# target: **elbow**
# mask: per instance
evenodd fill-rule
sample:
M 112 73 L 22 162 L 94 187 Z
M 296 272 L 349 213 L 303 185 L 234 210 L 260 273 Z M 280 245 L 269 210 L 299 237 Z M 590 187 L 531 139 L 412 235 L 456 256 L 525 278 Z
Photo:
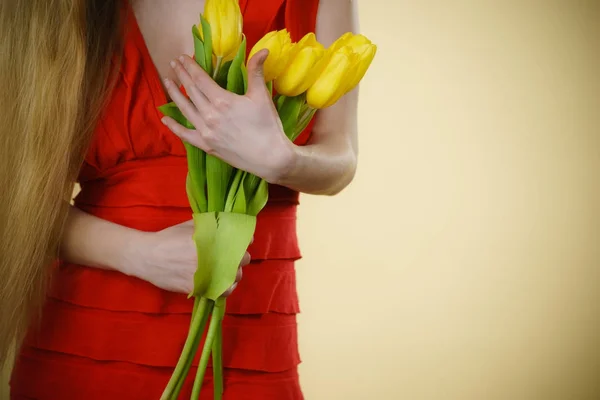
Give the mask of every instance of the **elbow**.
M 331 196 L 335 196 L 339 194 L 345 190 L 352 182 L 356 174 L 357 168 L 357 158 L 354 154 L 351 159 L 346 165 L 346 167 L 336 180 L 336 181 L 329 189 L 324 195 Z

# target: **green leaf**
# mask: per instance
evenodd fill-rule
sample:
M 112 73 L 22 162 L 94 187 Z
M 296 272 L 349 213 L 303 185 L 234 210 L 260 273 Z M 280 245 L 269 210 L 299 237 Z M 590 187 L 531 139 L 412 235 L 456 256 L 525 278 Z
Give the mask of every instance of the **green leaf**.
M 247 208 L 247 203 L 244 186 L 244 182 L 246 175 L 248 174 L 244 173 L 239 186 L 236 192 L 235 198 L 233 203 L 232 212 L 237 213 L 246 214 Z
M 189 183 L 186 182 L 186 190 L 192 209 L 196 212 L 204 212 L 208 211 L 206 187 L 207 178 L 206 177 L 206 166 L 205 162 L 206 156 L 205 152 L 186 142 L 184 143 L 186 150 L 188 165 Z M 175 103 L 171 102 L 157 108 L 164 114 L 172 118 L 179 123 L 189 129 L 194 129 L 194 127 L 183 115 Z M 198 209 L 194 210 L 195 206 Z
M 200 17 L 204 42 L 204 48 L 205 66 L 206 66 L 205 70 L 211 77 L 213 73 L 213 55 L 212 34 L 211 27 L 207 20 L 201 14 Z
M 189 129 L 195 129 L 194 127 L 187 119 L 179 109 L 177 105 L 173 102 L 170 102 L 158 107 L 158 110 L 164 115 L 173 118 L 175 121 Z
M 211 282 L 216 266 L 216 262 L 214 249 L 217 236 L 217 214 L 213 212 L 201 213 L 193 214 L 194 224 L 194 228 L 193 239 L 196 246 L 198 258 L 197 269 L 194 275 L 194 288 L 192 294 L 197 297 L 202 297 L 207 291 Z
M 194 277 L 194 288 L 193 295 L 202 296 L 215 301 L 227 290 L 232 286 L 235 281 L 239 265 L 249 245 L 256 226 L 256 217 L 244 214 L 223 212 L 218 213 L 208 212 L 208 213 L 193 214 L 195 225 L 193 238 L 196 244 L 198 255 L 198 267 Z
M 193 25 L 192 30 L 194 41 L 194 57 L 196 61 L 202 69 L 206 71 L 207 67 L 205 55 L 205 47 L 200 35 L 200 33 L 196 25 Z
M 233 60 L 228 72 L 227 83 L 227 90 L 240 95 L 244 94 L 246 90 L 244 82 L 244 74 L 242 70 L 244 65 L 244 61 L 246 56 L 246 37 L 244 36 L 237 53 Z
M 192 181 L 191 175 L 188 170 L 188 173 L 186 177 L 186 191 L 193 213 L 198 213 L 202 212 L 199 205 L 197 200 L 197 196 L 194 192 L 194 189 Z
M 247 175 L 244 181 L 244 188 L 246 196 L 248 199 L 252 199 L 254 195 L 261 180 L 260 178 L 253 174 L 247 173 Z
M 242 62 L 241 69 L 243 81 L 243 85 L 244 91 L 243 90 L 244 95 L 247 91 L 248 89 L 248 77 L 247 68 L 245 64 L 243 63 Z
M 206 173 L 207 181 L 208 203 L 208 211 L 213 212 L 224 211 L 233 167 L 216 157 L 208 154 L 206 156 Z
M 202 150 L 184 141 L 184 145 L 186 149 L 188 164 L 188 170 L 191 176 L 192 193 L 198 206 L 199 212 L 208 212 L 207 185 L 206 158 L 206 153 Z
M 275 104 L 277 110 L 278 110 L 282 107 L 284 102 L 286 98 L 287 97 L 279 94 L 276 94 L 273 100 Z
M 232 211 L 235 199 L 245 173 L 244 171 L 237 169 L 236 170 L 227 194 L 227 198 L 225 204 L 224 211 L 228 212 Z
M 224 63 L 223 63 L 219 69 L 217 76 L 215 80 L 219 86 L 225 89 L 227 88 L 227 78 L 230 67 L 231 67 L 232 61 L 228 61 Z
M 277 108 L 278 113 L 280 118 L 282 122 L 283 128 L 285 133 L 288 138 L 292 137 L 296 131 L 296 127 L 297 127 L 301 109 L 304 104 L 304 98 L 301 94 L 300 96 L 290 97 L 282 96 L 283 102 L 280 98 L 281 106 Z
M 253 216 L 257 216 L 262 209 L 263 209 L 267 202 L 269 193 L 268 190 L 268 184 L 265 180 L 261 179 L 258 185 L 257 189 L 252 198 L 248 203 L 246 214 Z
M 293 133 L 289 137 L 292 142 L 296 140 L 299 135 L 304 131 L 311 121 L 315 114 L 317 110 L 307 106 L 302 108 L 298 122 Z
M 213 243 L 214 258 L 218 264 L 210 282 L 210 286 L 205 296 L 210 299 L 216 300 L 228 289 L 232 286 L 235 280 L 240 263 L 249 245 L 255 230 L 256 224 L 256 217 L 244 214 L 232 213 L 219 213 L 217 216 L 217 235 L 216 239 Z

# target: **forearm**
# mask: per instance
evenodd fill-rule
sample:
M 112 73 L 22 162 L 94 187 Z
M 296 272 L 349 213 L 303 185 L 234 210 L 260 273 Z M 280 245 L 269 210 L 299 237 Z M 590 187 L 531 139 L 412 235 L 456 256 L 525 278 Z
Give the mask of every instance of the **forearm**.
M 73 263 L 98 268 L 119 271 L 130 275 L 135 269 L 136 253 L 139 247 L 137 244 L 146 233 L 107 221 L 84 212 L 75 207 L 71 207 L 61 242 L 61 259 Z
M 295 147 L 290 159 L 289 167 L 284 170 L 274 183 L 287 187 L 300 192 L 319 195 L 335 195 L 344 189 L 353 179 L 357 164 L 357 156 L 350 143 L 346 143 L 346 135 L 337 135 L 336 139 L 339 143 L 327 141 Z
M 358 88 L 343 96 L 334 106 L 319 110 L 315 116 L 316 120 L 312 130 L 311 141 L 306 146 L 296 147 L 292 153 L 289 168 L 284 168 L 277 178 L 276 183 L 304 193 L 327 195 L 335 195 L 345 188 L 353 179 L 357 166 L 358 144 L 357 134 L 358 130 L 356 117 L 358 101 Z M 317 38 L 323 45 L 328 46 L 346 32 L 358 32 L 359 28 L 358 23 L 357 2 L 345 0 L 320 0 L 316 30 Z

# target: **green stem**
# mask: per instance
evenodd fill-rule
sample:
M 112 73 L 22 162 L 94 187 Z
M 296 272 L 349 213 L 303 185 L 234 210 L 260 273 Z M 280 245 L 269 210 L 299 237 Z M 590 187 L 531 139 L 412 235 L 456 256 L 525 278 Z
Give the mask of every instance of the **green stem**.
M 313 117 L 317 110 L 307 106 L 307 107 L 304 111 L 300 117 L 298 121 L 297 127 L 294 133 L 292 134 L 291 139 L 293 141 L 304 131 L 310 122 L 311 118 Z
M 194 400 L 199 398 L 200 393 L 206 370 L 211 353 L 212 345 L 218 330 L 220 323 L 218 315 L 218 308 L 216 308 L 216 314 L 214 308 L 206 337 L 198 367 L 197 372 L 192 391 L 192 395 L 191 399 Z
M 218 318 L 217 331 L 212 347 L 213 375 L 214 396 L 214 400 L 221 400 L 222 398 L 224 386 L 223 383 L 222 347 L 222 322 L 225 311 L 226 301 L 224 298 L 219 298 L 215 303 L 215 312 L 213 312 L 213 318 Z
M 214 69 L 212 78 L 216 81 L 217 79 L 218 74 L 222 64 L 223 59 L 222 57 L 218 57 L 217 56 L 215 69 Z
M 163 400 L 169 400 L 173 398 L 174 390 L 177 386 L 178 381 L 179 381 L 187 363 L 188 358 L 193 358 L 193 354 L 191 352 L 193 348 L 196 337 L 200 332 L 200 324 L 206 311 L 206 307 L 207 303 L 206 299 L 202 298 L 199 301 L 195 315 L 193 315 L 188 335 L 182 352 L 171 378 L 160 399 Z
M 206 308 L 203 312 L 202 319 L 200 323 L 200 327 L 194 341 L 193 347 L 189 357 L 187 359 L 184 370 L 179 379 L 175 388 L 174 393 L 173 399 L 176 399 L 180 392 L 184 384 L 198 349 L 201 338 L 205 327 L 208 320 L 209 315 L 212 311 L 214 303 L 211 301 L 207 301 L 203 298 L 207 304 Z M 197 297 L 194 307 L 193 315 L 195 315 L 196 310 L 196 306 L 199 302 Z
M 224 209 L 225 212 L 230 212 L 233 208 L 233 204 L 235 200 L 236 196 L 238 190 L 243 177 L 244 171 L 237 169 L 228 193 L 227 196 Z

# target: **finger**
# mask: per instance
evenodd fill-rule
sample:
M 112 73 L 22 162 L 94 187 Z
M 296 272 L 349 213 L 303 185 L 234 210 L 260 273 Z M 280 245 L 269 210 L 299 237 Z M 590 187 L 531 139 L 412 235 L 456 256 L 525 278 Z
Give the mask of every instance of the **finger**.
M 251 257 L 249 253 L 247 252 L 246 252 L 243 257 L 241 261 L 240 266 L 244 266 L 249 264 L 251 260 Z
M 226 297 L 230 296 L 237 286 L 238 284 L 237 282 L 233 284 L 227 291 L 223 293 L 222 297 Z
M 236 283 L 240 282 L 243 276 L 243 268 L 239 268 L 237 272 L 235 281 Z
M 182 55 L 179 59 L 185 70 L 187 71 L 195 85 L 208 99 L 210 101 L 215 98 L 227 96 L 231 96 L 231 93 L 221 88 L 193 59 L 186 55 Z
M 209 148 L 205 142 L 202 137 L 197 131 L 188 129 L 180 124 L 172 118 L 165 115 L 160 121 L 165 125 L 177 136 L 183 141 L 193 145 L 205 151 Z
M 258 52 L 249 60 L 248 65 L 248 95 L 252 96 L 258 94 L 264 94 L 266 91 L 266 87 L 264 79 L 264 64 L 270 52 L 266 49 L 263 49 Z
M 203 111 L 206 111 L 208 107 L 211 107 L 209 100 L 206 97 L 197 87 L 194 82 L 192 78 L 181 62 L 175 59 L 172 64 L 173 69 L 192 101 L 195 106 L 196 110 L 203 116 Z
M 170 97 L 176 104 L 182 113 L 186 118 L 189 121 L 198 129 L 198 125 L 202 124 L 201 118 L 195 106 L 180 90 L 175 83 L 168 78 L 164 78 L 164 83 L 167 91 Z

